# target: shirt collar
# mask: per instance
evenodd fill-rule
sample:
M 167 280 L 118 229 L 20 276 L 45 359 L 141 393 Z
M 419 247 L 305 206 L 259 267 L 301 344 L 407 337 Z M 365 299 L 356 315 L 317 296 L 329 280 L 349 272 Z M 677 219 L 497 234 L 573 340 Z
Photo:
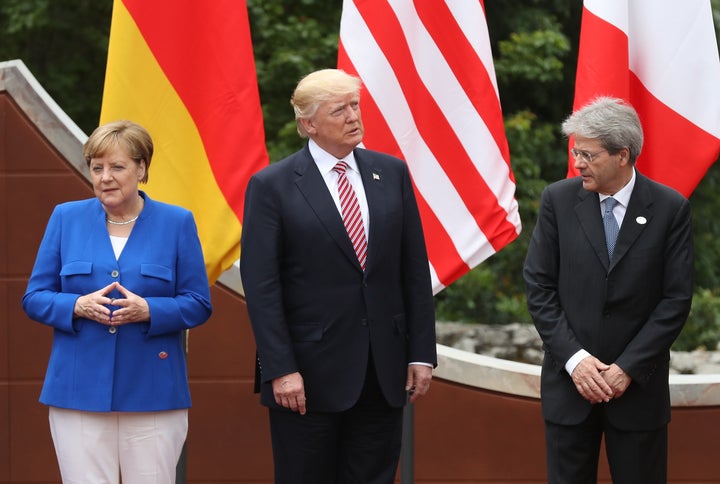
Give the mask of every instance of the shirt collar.
M 622 188 L 612 196 L 619 203 L 624 207 L 627 207 L 635 184 L 636 178 L 636 172 L 633 166 L 632 175 L 630 181 Z M 599 198 L 601 203 L 602 202 L 611 195 L 600 194 Z
M 319 146 L 314 140 L 310 139 L 308 143 L 310 153 L 319 170 L 323 176 L 329 173 L 337 163 L 339 160 Z M 359 172 L 356 161 L 354 157 L 354 151 L 351 151 L 346 157 L 341 160 L 345 161 L 348 165 L 349 169 Z

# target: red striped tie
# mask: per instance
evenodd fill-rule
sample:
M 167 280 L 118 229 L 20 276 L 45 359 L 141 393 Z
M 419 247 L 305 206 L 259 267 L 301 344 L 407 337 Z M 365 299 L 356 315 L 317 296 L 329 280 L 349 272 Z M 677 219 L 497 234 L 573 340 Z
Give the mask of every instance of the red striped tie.
M 345 161 L 340 161 L 332 169 L 338 173 L 338 189 L 343 221 L 356 253 L 359 262 L 362 269 L 365 271 L 367 255 L 367 241 L 359 203 L 355 192 L 347 179 L 346 172 L 348 165 Z

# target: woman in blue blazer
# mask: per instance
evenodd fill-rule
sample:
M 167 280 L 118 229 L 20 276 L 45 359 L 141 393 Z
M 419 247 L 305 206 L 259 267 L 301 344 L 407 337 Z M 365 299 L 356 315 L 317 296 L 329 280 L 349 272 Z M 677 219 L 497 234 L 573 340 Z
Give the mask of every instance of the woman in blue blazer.
M 22 304 L 29 318 L 54 328 L 53 345 L 40 401 L 50 407 L 50 424 L 63 482 L 119 482 L 120 472 L 125 483 L 175 483 L 175 468 L 187 433 L 187 410 L 191 405 L 183 343 L 183 332 L 205 322 L 211 313 L 209 286 L 201 247 L 192 213 L 186 209 L 154 201 L 137 187 L 146 182 L 154 147 L 148 131 L 133 122 L 119 121 L 97 127 L 84 145 L 84 155 L 90 172 L 95 198 L 64 203 L 55 207 L 46 229 Z

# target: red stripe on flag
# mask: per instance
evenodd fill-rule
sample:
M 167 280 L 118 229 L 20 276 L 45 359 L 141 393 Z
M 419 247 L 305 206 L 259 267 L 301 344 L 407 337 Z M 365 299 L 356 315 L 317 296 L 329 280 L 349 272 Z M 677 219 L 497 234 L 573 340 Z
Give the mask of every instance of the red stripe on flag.
M 499 241 L 495 234 L 515 233 L 515 228 L 507 219 L 507 212 L 500 207 L 496 196 L 476 169 L 463 146 L 450 126 L 445 115 L 423 83 L 415 68 L 406 39 L 398 35 L 402 30 L 393 11 L 386 2 L 359 2 L 357 7 L 376 41 L 391 65 L 406 98 L 412 100 L 410 106 L 417 128 L 426 144 L 435 155 L 480 229 L 486 234 L 494 249 L 498 250 L 504 246 L 504 238 Z
M 214 0 L 210 2 L 197 2 L 190 0 L 122 0 L 156 58 L 158 63 L 184 103 L 198 129 L 216 181 L 238 220 L 242 220 L 245 187 L 250 176 L 269 163 L 264 141 L 264 133 L 246 5 L 244 1 L 230 0 Z
M 673 187 L 687 196 L 691 194 L 710 166 L 718 156 L 718 139 L 695 125 L 664 104 L 648 91 L 636 76 L 630 72 L 630 83 L 631 99 L 636 100 L 633 104 L 639 115 L 645 135 L 643 150 L 637 162 L 638 169 L 647 176 L 659 182 Z M 685 162 L 690 149 L 696 158 L 708 160 L 704 166 L 696 164 L 690 170 Z
M 416 186 L 413 185 L 423 226 L 429 260 L 431 261 L 441 283 L 446 287 L 460 277 L 470 269 L 458 252 L 451 238 Z M 374 100 L 368 93 L 363 93 L 361 97 L 362 114 L 365 127 L 364 144 L 371 146 L 377 150 L 402 158 L 402 153 Z M 348 74 L 359 75 L 340 42 L 338 52 L 338 63 Z
M 442 53 L 463 89 L 488 128 L 509 168 L 510 158 L 508 145 L 504 129 L 504 125 L 500 103 L 490 76 L 465 35 L 456 22 L 445 2 L 433 2 L 422 1 L 414 3 L 418 14 L 427 30 Z M 512 170 L 509 178 L 514 181 Z

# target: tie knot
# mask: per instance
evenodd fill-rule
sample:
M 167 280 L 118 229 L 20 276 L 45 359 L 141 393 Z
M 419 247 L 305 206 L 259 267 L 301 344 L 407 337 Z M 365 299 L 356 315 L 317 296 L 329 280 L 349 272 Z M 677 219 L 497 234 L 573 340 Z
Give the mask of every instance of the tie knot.
M 605 212 L 612 211 L 617 202 L 617 200 L 612 197 L 609 197 L 605 199 Z
M 340 174 L 345 174 L 346 171 L 348 167 L 348 164 L 344 161 L 339 161 L 333 168 L 333 170 Z

